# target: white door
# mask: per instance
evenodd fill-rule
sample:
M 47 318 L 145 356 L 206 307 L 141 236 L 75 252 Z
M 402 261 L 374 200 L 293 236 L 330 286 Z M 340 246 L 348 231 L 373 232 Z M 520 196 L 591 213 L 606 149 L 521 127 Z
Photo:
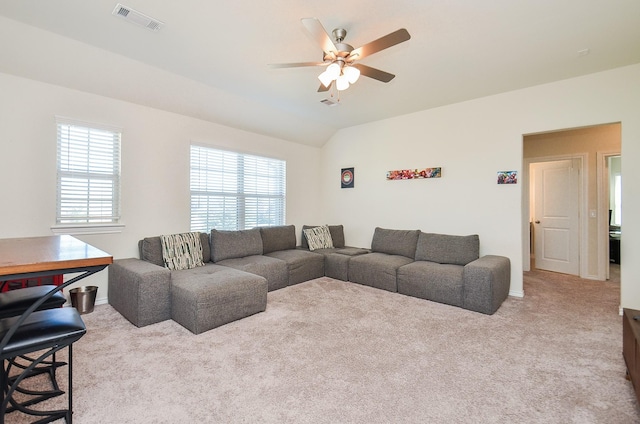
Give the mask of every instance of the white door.
M 579 236 L 579 221 L 580 159 L 574 159 L 532 164 L 534 213 L 532 219 L 534 223 L 534 244 L 535 268 L 575 275 L 580 275 L 579 256 L 580 243 Z

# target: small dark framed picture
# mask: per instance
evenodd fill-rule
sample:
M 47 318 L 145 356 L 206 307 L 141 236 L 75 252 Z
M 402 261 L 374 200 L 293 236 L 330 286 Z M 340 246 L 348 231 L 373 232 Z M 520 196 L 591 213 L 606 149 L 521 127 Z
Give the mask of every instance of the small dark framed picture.
M 354 168 L 352 167 L 350 168 L 343 168 L 341 171 L 341 188 L 353 188 L 354 186 Z

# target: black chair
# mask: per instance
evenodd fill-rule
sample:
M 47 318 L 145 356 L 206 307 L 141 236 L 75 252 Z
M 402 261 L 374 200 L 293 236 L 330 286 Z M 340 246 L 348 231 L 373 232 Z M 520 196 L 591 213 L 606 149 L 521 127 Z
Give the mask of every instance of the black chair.
M 0 319 L 8 318 L 18 316 L 22 314 L 38 300 L 45 297 L 53 287 L 49 285 L 37 286 L 16 289 L 5 292 L 0 292 Z M 53 389 L 40 391 L 29 390 L 18 387 L 17 390 L 32 397 L 27 404 L 30 405 L 65 393 L 60 389 L 56 379 L 56 368 L 66 365 L 66 362 L 57 362 L 54 354 L 51 361 L 43 361 L 41 365 L 32 370 L 29 376 L 32 376 L 44 373 L 48 373 L 53 387 Z M 62 307 L 66 301 L 65 295 L 58 291 L 44 301 L 36 310 L 44 310 Z M 11 359 L 12 366 L 25 370 L 34 359 L 25 355 Z M 8 282 L 4 282 L 0 287 L 0 289 Z
M 35 423 L 46 423 L 62 418 L 71 423 L 72 415 L 72 344 L 85 334 L 86 328 L 76 308 L 59 308 L 66 300 L 60 292 L 51 293 L 51 286 L 38 286 L 7 292 L 0 294 L 0 302 L 3 306 L 0 321 L 0 356 L 3 366 L 0 372 L 0 424 L 4 424 L 5 414 L 18 410 L 26 414 L 43 417 Z M 50 411 L 42 411 L 29 408 L 32 404 L 65 393 L 59 389 L 55 376 L 56 368 L 67 363 L 55 361 L 55 353 L 66 347 L 69 347 L 68 370 L 68 408 Z M 54 387 L 53 391 L 32 391 L 21 389 L 20 384 L 24 379 L 47 371 L 51 377 Z M 34 396 L 29 399 L 18 402 L 12 396 L 17 392 Z M 5 315 L 18 312 L 23 307 L 22 314 L 9 317 Z M 39 304 L 34 312 L 29 311 L 38 300 Z M 16 362 L 18 357 L 26 360 L 24 364 Z
M 35 286 L 12 290 L 0 293 L 0 319 L 8 318 L 18 316 L 23 313 L 38 300 L 46 296 L 53 287 L 48 284 L 43 286 Z M 66 301 L 64 294 L 58 291 L 49 298 L 44 301 L 37 310 L 51 309 L 61 307 Z

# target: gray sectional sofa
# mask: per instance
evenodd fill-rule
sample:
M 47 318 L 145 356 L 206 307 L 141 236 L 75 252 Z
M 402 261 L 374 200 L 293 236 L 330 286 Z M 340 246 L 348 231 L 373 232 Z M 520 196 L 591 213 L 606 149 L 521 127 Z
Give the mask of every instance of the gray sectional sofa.
M 479 235 L 461 236 L 426 233 L 419 231 L 401 231 L 376 228 L 373 238 L 371 254 L 354 258 L 350 264 L 349 277 L 351 281 L 362 283 L 411 296 L 448 304 L 487 314 L 493 314 L 507 297 L 510 285 L 510 261 L 507 257 L 493 255 L 479 256 Z
M 240 231 L 224 231 L 212 230 L 210 234 L 200 233 L 203 265 L 191 269 L 171 270 L 164 267 L 161 237 L 148 237 L 139 242 L 140 258 L 117 259 L 108 269 L 109 303 L 133 324 L 141 327 L 171 318 L 196 334 L 265 310 L 268 292 L 313 279 L 326 276 L 460 307 L 492 315 L 507 297 L 510 283 L 510 263 L 507 257 L 489 255 L 479 258 L 479 236 L 456 236 L 424 233 L 418 230 L 375 229 L 370 249 L 345 246 L 343 226 L 327 226 L 333 247 L 310 250 L 304 231 L 315 226 L 304 226 L 300 246 L 296 246 L 295 226 L 290 226 L 262 227 Z

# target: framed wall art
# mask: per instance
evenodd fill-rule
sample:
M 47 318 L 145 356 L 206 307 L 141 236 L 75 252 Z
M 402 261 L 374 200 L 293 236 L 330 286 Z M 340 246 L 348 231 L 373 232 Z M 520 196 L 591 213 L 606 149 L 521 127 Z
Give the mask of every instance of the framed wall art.
M 517 171 L 499 171 L 497 174 L 497 184 L 517 184 Z
M 441 167 L 435 167 L 431 168 L 402 170 L 387 171 L 386 180 L 407 180 L 416 179 L 437 178 L 441 178 Z
M 352 167 L 350 168 L 345 168 L 341 169 L 341 188 L 353 188 L 354 186 L 354 168 Z

